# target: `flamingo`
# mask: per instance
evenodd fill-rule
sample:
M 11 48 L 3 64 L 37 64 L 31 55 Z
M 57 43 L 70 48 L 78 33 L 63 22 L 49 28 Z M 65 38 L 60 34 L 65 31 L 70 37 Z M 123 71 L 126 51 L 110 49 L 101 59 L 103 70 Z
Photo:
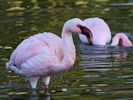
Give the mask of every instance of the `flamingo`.
M 111 46 L 118 46 L 120 42 L 120 39 L 122 41 L 121 45 L 127 47 L 133 46 L 132 42 L 131 42 L 127 36 L 123 33 L 118 33 L 113 37 L 112 41 Z
M 31 85 L 32 89 L 36 89 L 37 83 L 40 77 L 41 77 L 44 82 L 45 91 L 46 90 L 48 90 L 48 87 L 50 80 L 51 75 L 55 74 L 64 70 L 66 70 L 70 68 L 74 63 L 76 54 L 75 53 L 75 47 L 73 42 L 72 33 L 71 35 L 72 32 L 80 34 L 85 34 L 83 35 L 90 36 L 87 34 L 91 34 L 91 31 L 87 28 L 85 23 L 79 19 L 78 18 L 74 18 L 69 20 L 64 24 L 61 36 L 61 38 L 53 33 L 47 32 L 41 33 L 31 36 L 28 38 L 22 41 L 11 54 L 10 59 L 6 64 L 6 68 L 8 68 L 16 72 L 16 73 L 25 75 L 28 79 Z
M 103 46 L 110 42 L 111 38 L 111 32 L 109 27 L 106 22 L 102 19 L 97 17 L 93 18 L 89 18 L 84 20 L 84 21 L 87 25 L 87 26 L 90 30 L 91 31 L 93 36 L 92 40 L 92 44 L 97 45 L 103 45 Z M 86 37 L 85 35 L 81 34 L 79 34 L 79 39 L 80 37 L 81 42 L 86 43 L 90 43 L 90 42 Z

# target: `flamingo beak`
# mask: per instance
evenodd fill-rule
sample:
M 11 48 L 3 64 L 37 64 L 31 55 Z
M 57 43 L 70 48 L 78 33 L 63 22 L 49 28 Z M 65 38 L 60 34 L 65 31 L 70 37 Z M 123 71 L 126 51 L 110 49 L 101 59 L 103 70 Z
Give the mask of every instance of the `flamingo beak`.
M 80 26 L 79 28 L 81 29 L 82 33 L 82 34 L 86 36 L 90 45 L 92 45 L 93 36 L 91 30 L 90 32 L 90 28 L 89 30 L 86 26 Z

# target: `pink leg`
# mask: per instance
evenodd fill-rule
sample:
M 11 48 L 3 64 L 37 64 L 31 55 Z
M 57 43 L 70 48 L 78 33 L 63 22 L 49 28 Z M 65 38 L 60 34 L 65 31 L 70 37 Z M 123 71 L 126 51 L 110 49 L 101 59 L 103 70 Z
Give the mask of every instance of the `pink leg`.
M 47 92 L 48 90 L 48 85 L 44 84 L 45 91 Z
M 45 91 L 48 91 L 48 87 L 50 80 L 50 76 L 46 77 L 43 78 Z
M 31 77 L 27 79 L 30 81 L 30 82 L 32 89 L 36 89 L 36 86 L 39 79 L 39 77 Z

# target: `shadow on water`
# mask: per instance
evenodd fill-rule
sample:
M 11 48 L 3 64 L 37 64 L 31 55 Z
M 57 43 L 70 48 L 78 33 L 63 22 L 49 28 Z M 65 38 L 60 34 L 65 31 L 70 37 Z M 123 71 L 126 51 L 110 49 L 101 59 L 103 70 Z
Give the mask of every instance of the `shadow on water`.
M 31 89 L 30 94 L 25 94 L 13 95 L 9 95 L 9 98 L 16 100 L 16 99 L 19 100 L 39 100 L 41 98 L 43 100 L 51 100 L 50 97 L 50 96 L 49 92 L 45 92 L 45 93 L 39 96 L 36 90 L 32 90 Z

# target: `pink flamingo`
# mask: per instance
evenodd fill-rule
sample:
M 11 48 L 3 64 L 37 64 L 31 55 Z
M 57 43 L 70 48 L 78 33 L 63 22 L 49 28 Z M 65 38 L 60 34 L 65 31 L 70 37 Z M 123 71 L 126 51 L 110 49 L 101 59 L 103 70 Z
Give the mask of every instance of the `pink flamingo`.
M 123 33 L 118 33 L 113 37 L 112 41 L 111 46 L 118 46 L 120 42 L 120 39 L 122 41 L 121 45 L 127 47 L 133 46 L 132 42 L 131 42 L 127 36 Z
M 32 88 L 35 89 L 38 81 L 41 76 L 44 82 L 45 89 L 48 90 L 49 80 L 50 82 L 50 76 L 64 70 L 68 69 L 74 64 L 75 58 L 75 47 L 73 41 L 72 35 L 71 33 L 73 32 L 81 34 L 79 33 L 81 33 L 87 36 L 90 36 L 87 34 L 91 34 L 91 32 L 87 27 L 86 29 L 86 25 L 84 22 L 77 18 L 75 18 L 67 21 L 64 25 L 61 36 L 62 36 L 62 38 L 58 37 L 58 36 L 52 33 L 46 32 L 37 34 L 30 37 L 22 41 L 13 52 L 10 57 L 10 60 L 6 63 L 6 67 L 9 68 L 17 73 L 22 74 L 26 76 L 30 82 Z
M 97 45 L 105 45 L 110 42 L 111 38 L 111 32 L 109 26 L 107 24 L 103 19 L 99 18 L 95 17 L 97 18 L 89 18 L 84 20 L 84 21 L 87 25 L 87 26 L 90 30 L 91 31 L 93 36 L 92 40 L 92 44 Z M 89 43 L 90 41 L 89 42 L 85 35 L 79 34 L 79 39 L 80 37 L 81 42 L 85 43 Z

